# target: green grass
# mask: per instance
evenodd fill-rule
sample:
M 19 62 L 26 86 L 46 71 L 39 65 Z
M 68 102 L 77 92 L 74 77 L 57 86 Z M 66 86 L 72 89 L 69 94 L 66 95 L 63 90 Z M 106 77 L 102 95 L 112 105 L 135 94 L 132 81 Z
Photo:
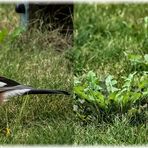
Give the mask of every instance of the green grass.
M 18 16 L 13 11 L 13 15 L 9 15 L 10 10 L 14 10 L 14 5 L 7 6 L 2 4 L 0 7 L 0 12 L 4 12 L 0 17 L 0 30 L 7 29 L 6 34 L 0 43 L 0 51 L 1 75 L 6 76 L 23 84 L 29 85 L 38 88 L 63 89 L 72 92 L 73 82 L 73 74 L 78 76 L 91 70 L 97 73 L 102 78 L 109 74 L 114 74 L 119 80 L 121 74 L 127 75 L 131 70 L 124 56 L 123 51 L 134 52 L 143 54 L 147 52 L 147 43 L 146 30 L 144 27 L 144 23 L 143 18 L 147 16 L 148 12 L 148 5 L 99 5 L 95 4 L 91 5 L 81 4 L 76 4 L 74 15 L 75 16 L 74 23 L 75 27 L 74 34 L 74 50 L 71 50 L 71 37 L 60 35 L 57 30 L 42 32 L 36 29 L 33 29 L 28 32 L 20 34 L 18 27 Z M 147 137 L 148 127 L 144 124 L 132 125 L 125 116 L 120 119 L 115 116 L 113 122 L 111 123 L 104 122 L 100 123 L 95 122 L 84 125 L 76 117 L 73 112 L 73 98 L 61 95 L 31 95 L 33 96 L 16 97 L 0 106 L 0 143 L 3 144 L 127 144 L 147 144 Z M 7 127 L 11 129 L 11 134 L 7 137 L 3 130 Z
M 71 48 L 70 41 L 70 36 L 63 36 L 59 34 L 57 30 L 51 31 L 42 32 L 36 29 L 30 30 L 29 32 L 19 33 L 21 30 L 17 26 L 19 25 L 16 24 L 13 29 L 3 25 L 1 30 L 7 29 L 7 33 L 1 41 L 0 56 L 1 70 L 0 68 L 1 75 L 15 80 L 23 84 L 30 85 L 36 88 L 57 89 L 67 90 L 67 91 L 71 92 L 73 84 L 72 78 L 73 78 L 72 70 L 68 68 L 69 61 L 65 59 L 65 55 L 68 49 Z M 0 127 L 1 131 L 0 134 L 0 143 L 3 144 L 73 144 L 73 123 L 72 100 L 72 96 L 56 95 L 29 95 L 31 96 L 17 97 L 13 98 L 0 106 Z M 0 8 L 1 11 L 5 11 L 5 16 L 2 15 L 0 19 L 2 20 L 6 18 L 7 22 L 11 23 L 7 16 L 7 10 L 9 7 L 13 12 L 14 6 L 8 6 L 8 8 L 3 4 Z M 4 132 L 6 127 L 10 128 L 11 134 L 7 137 Z M 14 18 L 18 16 L 15 14 Z
M 126 119 L 126 118 L 121 119 L 117 118 L 116 117 L 114 121 L 112 124 L 102 123 L 97 125 L 97 126 L 94 124 L 87 125 L 85 128 L 80 126 L 77 126 L 75 131 L 76 136 L 75 143 L 80 144 L 100 144 L 115 145 L 120 145 L 125 144 L 123 145 L 140 144 L 146 144 L 147 139 L 146 134 L 147 131 L 144 129 L 146 129 L 145 125 L 137 127 L 136 126 L 134 127 L 130 125 Z
M 117 4 L 119 5 L 111 4 L 75 4 L 74 25 L 75 29 L 74 40 L 74 45 L 73 52 L 71 58 L 74 64 L 74 75 L 78 77 L 78 78 L 87 73 L 91 70 L 98 75 L 98 79 L 103 80 L 109 75 L 114 75 L 116 79 L 120 82 L 122 82 L 122 76 L 126 76 L 134 70 L 125 56 L 123 52 L 143 55 L 148 53 L 147 43 L 148 41 L 148 22 L 145 21 L 147 16 L 148 10 L 148 4 Z M 82 125 L 77 126 L 75 131 L 76 136 L 75 143 L 82 144 L 143 144 L 147 144 L 147 136 L 148 128 L 146 123 L 142 123 L 138 124 L 138 122 L 132 124 L 126 114 L 122 118 L 117 117 L 117 115 L 114 115 L 112 123 L 108 121 L 104 122 L 99 121 L 103 119 L 92 120 L 92 122 L 85 121 L 85 119 L 82 119 Z
M 129 67 L 128 67 L 124 57 L 124 52 L 131 52 L 138 53 L 142 54 L 147 52 L 148 48 L 147 43 L 148 39 L 147 38 L 147 28 L 145 28 L 144 18 L 147 16 L 147 11 L 148 6 L 147 4 L 143 5 L 130 4 L 122 5 L 112 5 L 114 4 L 102 5 L 97 4 L 89 5 L 79 4 L 75 6 L 75 41 L 74 39 L 76 54 L 74 60 L 76 64 L 75 73 L 82 73 L 91 69 L 102 75 L 109 73 L 115 74 L 120 76 L 122 73 L 126 73 L 130 71 Z
M 34 96 L 16 97 L 1 106 L 1 110 L 0 114 L 1 118 L 1 128 L 5 128 L 7 126 L 11 129 L 12 133 L 12 137 L 7 139 L 2 133 L 0 139 L 5 143 L 71 143 L 70 136 L 64 141 L 62 136 L 58 135 L 58 131 L 62 130 L 61 131 L 65 136 L 72 132 L 72 129 L 70 125 L 72 117 L 72 97 L 68 97 L 63 95 L 36 95 Z M 23 48 L 21 52 L 19 48 L 8 47 L 3 46 L 3 49 L 1 49 L 2 57 L 0 58 L 1 66 L 1 75 L 8 77 L 17 81 L 23 84 L 30 85 L 37 88 L 62 89 L 71 92 L 72 86 L 72 72 L 66 68 L 68 63 L 64 58 L 64 53 L 58 53 L 50 47 L 48 49 L 44 49 L 36 47 L 36 43 L 32 43 L 32 46 Z M 58 138 L 48 138 L 49 136 L 54 137 L 58 136 Z M 35 50 L 28 50 L 34 46 Z M 31 37 L 29 42 L 32 42 Z M 32 140 L 36 138 L 36 141 Z

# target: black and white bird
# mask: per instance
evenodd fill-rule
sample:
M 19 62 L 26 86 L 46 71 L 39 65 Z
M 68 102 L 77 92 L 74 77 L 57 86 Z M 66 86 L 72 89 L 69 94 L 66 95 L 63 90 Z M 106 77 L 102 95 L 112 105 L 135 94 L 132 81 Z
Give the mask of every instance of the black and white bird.
M 0 75 L 0 103 L 1 103 L 8 100 L 8 99 L 12 97 L 25 95 L 34 94 L 59 94 L 70 95 L 67 91 L 61 90 L 56 90 L 36 89 L 32 87 L 25 85 L 23 85 L 13 80 L 9 79 L 5 77 L 1 77 Z

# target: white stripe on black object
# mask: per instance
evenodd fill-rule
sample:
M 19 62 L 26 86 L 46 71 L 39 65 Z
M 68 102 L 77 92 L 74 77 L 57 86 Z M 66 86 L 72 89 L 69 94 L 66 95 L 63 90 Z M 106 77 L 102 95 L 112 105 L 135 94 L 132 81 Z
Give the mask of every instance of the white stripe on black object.
M 19 96 L 33 94 L 63 94 L 68 95 L 70 94 L 66 91 L 62 90 L 50 90 L 46 89 L 48 90 L 44 89 L 35 89 L 29 86 L 22 85 L 19 83 L 15 81 L 4 77 L 0 77 L 0 101 L 3 101 L 1 100 L 5 101 L 9 98 L 16 96 Z
M 15 90 L 13 90 L 5 91 L 3 95 L 4 96 L 4 100 L 5 99 L 16 96 L 20 96 L 29 91 L 30 90 L 32 89 L 19 89 L 21 90 L 17 89 Z
M 8 84 L 5 84 L 7 83 L 2 82 L 0 82 L 0 87 L 2 87 Z

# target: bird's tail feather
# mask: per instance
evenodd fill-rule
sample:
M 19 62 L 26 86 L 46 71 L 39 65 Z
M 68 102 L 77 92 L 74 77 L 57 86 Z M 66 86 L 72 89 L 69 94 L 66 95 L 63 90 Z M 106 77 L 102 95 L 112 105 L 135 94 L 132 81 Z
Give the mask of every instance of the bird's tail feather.
M 61 94 L 70 95 L 67 91 L 61 90 L 51 90 L 37 89 L 33 89 L 29 90 L 29 91 L 24 93 L 23 95 L 32 94 Z

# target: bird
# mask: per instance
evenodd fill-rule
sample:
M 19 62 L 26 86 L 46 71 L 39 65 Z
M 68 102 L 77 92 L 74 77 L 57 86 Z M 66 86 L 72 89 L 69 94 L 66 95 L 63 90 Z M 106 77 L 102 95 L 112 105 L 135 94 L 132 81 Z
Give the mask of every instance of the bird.
M 8 78 L 1 76 L 0 77 L 0 103 L 7 101 L 11 98 L 17 96 L 21 96 L 33 94 L 59 94 L 70 95 L 70 93 L 66 91 L 62 90 L 58 90 L 42 89 L 37 89 L 30 86 L 20 84 L 20 83 Z

